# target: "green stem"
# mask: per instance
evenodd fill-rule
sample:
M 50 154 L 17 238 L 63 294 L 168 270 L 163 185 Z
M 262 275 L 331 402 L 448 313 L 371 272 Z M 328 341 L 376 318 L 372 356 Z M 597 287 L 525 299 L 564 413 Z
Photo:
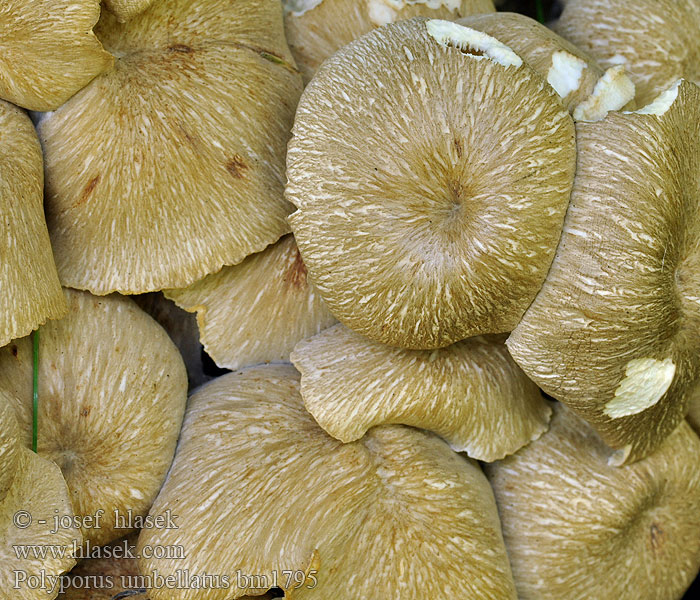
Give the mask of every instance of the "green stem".
M 38 450 L 38 417 L 39 401 L 38 378 L 39 352 L 39 331 L 37 330 L 32 333 L 33 355 L 33 424 L 32 447 L 33 450 L 36 454 Z
M 543 4 L 542 0 L 537 0 L 535 1 L 536 9 L 536 13 L 537 19 L 540 23 L 544 24 L 545 22 L 545 16 L 544 11 Z

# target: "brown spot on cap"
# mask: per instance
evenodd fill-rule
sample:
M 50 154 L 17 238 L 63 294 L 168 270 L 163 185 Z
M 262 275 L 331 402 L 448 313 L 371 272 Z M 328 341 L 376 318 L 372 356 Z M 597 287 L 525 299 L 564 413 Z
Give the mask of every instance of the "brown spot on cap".
M 240 179 L 244 177 L 244 173 L 248 166 L 240 155 L 236 154 L 226 162 L 226 168 L 233 177 Z
M 189 46 L 182 44 L 173 44 L 168 47 L 168 50 L 172 52 L 187 53 L 191 53 L 195 51 Z
M 454 137 L 453 140 L 457 155 L 460 158 L 462 158 L 464 153 L 463 143 L 461 139 Z
M 77 202 L 73 203 L 73 208 L 80 205 L 87 201 L 89 197 L 92 193 L 98 184 L 102 176 L 98 174 L 90 180 L 84 188 Z
M 471 190 L 461 181 L 457 179 L 452 179 L 448 181 L 447 186 L 449 193 L 449 198 L 453 206 L 452 207 L 453 211 L 457 207 L 462 206 L 464 203 L 472 194 Z
M 285 282 L 295 289 L 302 289 L 306 286 L 307 280 L 307 270 L 300 253 L 297 248 L 293 262 L 287 271 L 284 278 Z
M 80 411 L 80 415 L 83 417 L 88 417 L 91 411 L 91 406 L 86 406 Z
M 168 123 L 172 130 L 191 146 L 195 147 L 199 146 L 198 136 L 194 133 L 189 131 L 181 121 L 177 119 L 168 119 Z
M 650 527 L 650 536 L 651 548 L 654 553 L 655 554 L 659 553 L 663 548 L 665 541 L 665 533 L 663 529 L 656 523 L 652 523 Z
M 181 127 L 181 131 L 184 137 L 190 145 L 195 146 L 197 146 L 197 142 L 196 138 L 183 127 Z

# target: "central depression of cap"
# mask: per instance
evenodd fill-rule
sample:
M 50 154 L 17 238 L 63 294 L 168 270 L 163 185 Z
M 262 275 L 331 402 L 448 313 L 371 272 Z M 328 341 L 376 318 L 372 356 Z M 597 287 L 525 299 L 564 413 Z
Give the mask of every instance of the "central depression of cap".
M 542 285 L 559 239 L 575 170 L 574 124 L 552 88 L 507 47 L 485 34 L 448 22 L 418 18 L 385 26 L 348 45 L 325 63 L 305 91 L 298 111 L 288 157 L 288 198 L 299 210 L 289 218 L 310 275 L 334 315 L 353 330 L 383 343 L 410 348 L 437 348 L 474 335 L 511 331 Z

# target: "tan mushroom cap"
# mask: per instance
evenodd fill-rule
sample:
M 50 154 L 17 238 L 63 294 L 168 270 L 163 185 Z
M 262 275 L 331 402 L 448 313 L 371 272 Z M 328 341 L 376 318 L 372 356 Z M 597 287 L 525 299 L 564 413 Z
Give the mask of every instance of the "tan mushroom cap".
M 190 389 L 196 388 L 210 379 L 204 372 L 203 347 L 199 339 L 199 331 L 195 315 L 189 313 L 181 309 L 172 301 L 166 298 L 161 292 L 131 296 L 137 305 L 154 319 L 163 327 L 177 347 L 181 354 L 187 370 L 189 385 Z
M 179 517 L 179 529 L 142 530 L 138 548 L 148 545 L 185 545 L 188 558 L 184 561 L 140 560 L 141 571 L 146 575 L 155 571 L 166 577 L 180 568 L 192 577 L 205 573 L 230 577 L 230 589 L 207 590 L 206 600 L 233 599 L 253 592 L 238 575 L 258 576 L 253 585 L 264 589 L 276 572 L 279 584 L 293 599 L 352 599 L 400 597 L 409 589 L 412 598 L 516 598 L 492 493 L 478 465 L 453 452 L 436 435 L 395 425 L 373 429 L 362 441 L 344 445 L 323 432 L 302 406 L 297 372 L 288 365 L 267 365 L 225 375 L 200 389 L 190 399 L 176 459 L 150 515 L 155 518 L 169 510 Z M 152 600 L 192 600 L 204 597 L 192 589 L 152 590 Z M 310 578 L 297 584 L 288 584 L 283 571 L 308 574 Z
M 643 105 L 651 101 L 676 80 L 683 77 L 700 83 L 700 37 L 696 34 L 700 28 L 700 4 L 695 0 L 569 0 L 555 28 L 561 35 L 596 58 L 603 67 L 623 65 L 636 85 L 639 105 Z
M 312 281 L 334 315 L 348 327 L 378 342 L 414 349 L 438 348 L 475 335 L 511 331 L 543 283 L 560 235 L 575 168 L 574 123 L 551 87 L 506 46 L 485 34 L 445 21 L 418 18 L 385 26 L 349 44 L 324 63 L 304 93 L 298 109 L 289 149 L 287 197 L 299 208 L 289 219 Z
M 41 148 L 31 121 L 22 110 L 0 100 L 0 213 L 3 224 L 3 233 L 0 237 L 0 316 L 0 346 L 6 345 L 13 339 L 25 336 L 48 320 L 63 317 L 66 309 L 53 257 L 43 210 L 43 169 Z
M 562 405 L 557 405 L 549 432 L 514 455 L 486 467 L 497 501 L 519 598 L 543 600 L 678 600 L 700 569 L 700 441 L 685 422 L 651 456 L 633 465 L 617 468 L 606 465 L 607 449 L 592 429 Z
M 100 0 L 54 0 L 42 2 L 35 0 L 3 0 L 0 4 L 0 38 L 2 45 L 0 56 L 0 98 L 31 110 L 44 111 L 56 109 L 98 75 L 111 68 L 114 58 L 103 47 L 92 31 L 100 16 Z
M 664 94 L 658 102 L 635 113 L 612 113 L 597 123 L 577 123 L 578 165 L 571 202 L 557 254 L 543 288 L 507 342 L 514 359 L 544 391 L 566 403 L 596 428 L 608 445 L 619 450 L 613 462 L 634 461 L 653 451 L 686 415 L 690 396 L 700 375 L 700 196 L 697 183 L 700 178 L 700 88 L 684 81 Z
M 5 396 L 0 391 L 0 503 L 3 501 L 11 487 L 19 468 L 20 459 L 19 428 L 14 412 Z
M 115 15 L 120 22 L 125 22 L 144 12 L 155 0 L 103 0 L 107 9 Z M 161 2 L 167 3 L 168 0 L 157 0 Z
M 122 25 L 106 10 L 96 30 L 106 47 L 120 57 L 112 71 L 94 81 L 70 101 L 40 122 L 39 129 L 46 156 L 47 216 L 59 272 L 63 284 L 102 295 L 115 291 L 132 294 L 186 286 L 226 265 L 239 263 L 249 254 L 260 251 L 290 230 L 286 218 L 292 207 L 283 197 L 285 151 L 301 85 L 284 37 L 281 6 L 273 0 L 176 0 L 155 3 L 144 13 Z
M 52 462 L 38 456 L 28 449 L 22 448 L 20 456 L 20 470 L 5 498 L 0 501 L 0 588 L 4 597 L 19 600 L 45 600 L 55 598 L 59 592 L 61 575 L 72 568 L 76 563 L 74 556 L 76 548 L 80 548 L 82 541 L 80 530 L 69 527 L 55 527 L 56 519 L 59 523 L 73 518 L 70 495 L 60 469 Z M 31 547 L 47 549 L 46 557 L 37 558 L 32 555 Z M 28 557 L 18 556 L 17 548 L 29 549 Z
M 475 337 L 438 350 L 408 350 L 390 347 L 364 338 L 341 325 L 337 325 L 297 345 L 290 359 L 301 373 L 301 394 L 306 408 L 326 432 L 345 443 L 360 439 L 371 427 L 383 424 L 403 424 L 433 431 L 446 440 L 455 451 L 464 451 L 472 458 L 485 461 L 497 460 L 511 454 L 546 431 L 551 411 L 536 385 L 530 381 L 509 355 L 502 336 Z
M 477 13 L 486 13 L 495 11 L 492 0 L 282 0 L 285 14 L 285 28 L 290 49 L 306 83 L 310 80 L 323 61 L 347 44 L 376 28 L 392 22 L 417 16 L 451 20 Z
M 234 369 L 266 362 L 287 362 L 296 343 L 336 323 L 318 294 L 307 280 L 307 271 L 291 234 L 260 253 L 248 257 L 239 265 L 227 267 L 185 289 L 167 291 L 166 295 L 186 310 L 196 312 L 201 340 L 207 352 L 219 367 Z
M 500 12 L 490 14 L 476 15 L 460 19 L 457 23 L 486 33 L 507 45 L 552 86 L 562 98 L 564 104 L 577 120 L 587 116 L 586 110 L 591 103 L 591 97 L 604 74 L 604 70 L 596 63 L 595 59 L 535 20 L 517 13 Z M 610 110 L 620 110 L 634 98 L 634 84 L 627 78 L 622 67 L 613 67 L 614 71 L 599 86 L 598 96 L 603 96 L 598 102 L 602 103 L 600 119 Z
M 70 312 L 66 318 L 49 324 L 42 329 L 39 366 L 39 454 L 55 461 L 61 468 L 67 481 L 76 514 L 89 517 L 105 511 L 99 526 L 83 529 L 84 538 L 94 545 L 108 543 L 130 532 L 115 528 L 115 511 L 125 514 L 130 509 L 133 515 L 146 515 L 157 494 L 172 460 L 186 402 L 187 380 L 181 357 L 163 329 L 128 299 L 116 296 L 99 299 L 87 293 L 65 290 Z M 26 445 L 30 446 L 32 427 L 32 351 L 29 338 L 23 338 L 10 348 L 0 349 L 0 389 L 13 401 Z

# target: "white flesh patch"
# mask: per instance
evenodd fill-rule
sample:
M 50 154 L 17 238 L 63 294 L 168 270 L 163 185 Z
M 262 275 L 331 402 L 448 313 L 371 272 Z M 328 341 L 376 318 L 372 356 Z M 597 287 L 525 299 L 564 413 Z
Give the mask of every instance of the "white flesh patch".
M 661 361 L 649 358 L 631 360 L 627 365 L 625 375 L 615 392 L 615 397 L 607 403 L 604 409 L 604 413 L 611 418 L 615 419 L 640 413 L 657 403 L 668 390 L 674 378 L 676 366 L 670 358 Z
M 627 58 L 621 55 L 617 54 L 607 59 L 608 64 L 617 65 L 624 65 L 628 63 Z
M 626 74 L 623 65 L 609 68 L 602 77 L 598 80 L 592 93 L 589 97 L 577 106 L 573 113 L 573 117 L 577 121 L 595 122 L 604 118 L 608 112 L 619 110 L 635 97 L 635 86 Z
M 398 12 L 408 5 L 423 5 L 430 9 L 436 10 L 443 7 L 452 12 L 456 11 L 460 6 L 462 0 L 367 0 L 368 13 L 371 21 L 378 26 L 382 26 L 395 21 L 398 16 Z
M 660 116 L 666 113 L 673 104 L 677 98 L 680 84 L 684 80 L 680 79 L 670 87 L 670 88 L 663 92 L 651 103 L 635 112 L 637 114 L 647 114 Z
M 373 24 L 377 26 L 382 26 L 395 21 L 397 17 L 397 13 L 394 7 L 390 6 L 390 3 L 382 0 L 368 0 L 368 15 Z M 402 7 L 396 7 L 399 9 Z
M 484 56 L 472 55 L 476 59 L 486 58 L 503 66 L 513 66 L 518 67 L 522 65 L 522 59 L 506 45 L 494 38 L 482 32 L 465 27 L 452 22 L 441 20 L 429 20 L 426 25 L 428 33 L 441 45 L 455 47 L 466 52 L 470 50 L 481 52 Z
M 284 13 L 291 13 L 294 17 L 298 17 L 319 5 L 324 0 L 283 0 Z
M 552 64 L 548 72 L 547 81 L 559 95 L 562 99 L 579 88 L 581 81 L 583 72 L 587 65 L 585 61 L 565 51 L 557 51 L 552 54 Z

